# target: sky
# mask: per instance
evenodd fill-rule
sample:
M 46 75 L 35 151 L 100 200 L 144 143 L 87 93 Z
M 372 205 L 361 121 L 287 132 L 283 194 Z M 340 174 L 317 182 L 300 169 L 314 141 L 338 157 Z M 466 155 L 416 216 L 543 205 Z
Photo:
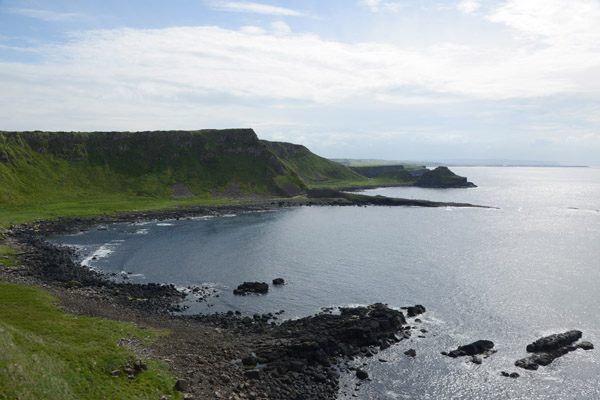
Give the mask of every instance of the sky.
M 331 158 L 373 158 L 395 160 L 502 159 L 552 161 L 569 165 L 600 165 L 600 0 L 307 0 L 303 1 L 155 0 L 0 0 L 0 130 L 91 131 L 128 131 L 251 127 L 261 139 L 301 143 L 319 155 Z

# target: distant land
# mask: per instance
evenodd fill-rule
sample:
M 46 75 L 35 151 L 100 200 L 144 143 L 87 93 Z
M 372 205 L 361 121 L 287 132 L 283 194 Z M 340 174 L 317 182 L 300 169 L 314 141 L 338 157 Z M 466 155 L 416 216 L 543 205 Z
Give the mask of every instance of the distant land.
M 189 131 L 100 132 L 0 132 L 0 224 L 46 217 L 94 215 L 136 209 L 150 209 L 221 202 L 242 199 L 294 198 L 306 196 L 308 190 L 314 188 L 362 188 L 386 186 L 416 186 L 436 188 L 474 187 L 474 185 L 446 168 L 428 169 L 421 166 L 354 167 L 340 164 L 314 154 L 303 145 L 260 140 L 252 129 L 191 130 Z
M 348 159 L 332 158 L 331 160 L 347 166 L 375 166 L 388 165 L 423 166 L 427 167 L 448 166 L 495 166 L 518 167 L 588 167 L 584 165 L 564 165 L 550 161 L 528 160 L 494 159 L 447 159 L 436 161 L 393 160 L 371 159 Z

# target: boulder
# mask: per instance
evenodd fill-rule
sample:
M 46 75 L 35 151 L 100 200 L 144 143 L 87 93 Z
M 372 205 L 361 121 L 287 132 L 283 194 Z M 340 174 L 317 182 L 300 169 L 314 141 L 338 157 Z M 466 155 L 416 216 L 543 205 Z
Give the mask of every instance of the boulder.
M 189 390 L 189 382 L 185 380 L 179 379 L 176 383 L 174 387 L 175 390 L 181 392 L 185 392 Z
M 264 372 L 260 369 L 251 369 L 244 371 L 244 376 L 246 379 L 253 380 L 258 380 L 262 379 L 263 373 Z
M 592 343 L 587 341 L 582 341 L 576 345 L 576 347 L 585 350 L 590 350 L 594 349 L 594 347 Z
M 273 278 L 272 284 L 276 286 L 284 285 L 285 283 L 284 279 L 282 278 L 275 278 L 274 280 Z
M 254 355 L 250 355 L 243 358 L 242 359 L 242 364 L 245 366 L 254 366 L 258 363 L 258 359 Z
M 356 376 L 361 380 L 367 379 L 369 376 L 369 374 L 365 371 L 361 369 L 357 369 L 356 372 Z
M 423 313 L 426 311 L 425 307 L 421 305 L 416 305 L 407 308 L 407 313 L 408 317 L 414 317 Z

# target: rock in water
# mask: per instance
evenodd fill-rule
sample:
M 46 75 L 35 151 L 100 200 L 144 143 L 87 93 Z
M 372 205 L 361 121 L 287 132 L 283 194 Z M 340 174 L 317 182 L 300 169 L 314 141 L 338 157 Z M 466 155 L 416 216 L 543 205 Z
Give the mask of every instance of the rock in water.
M 407 315 L 410 317 L 414 317 L 423 313 L 426 311 L 425 307 L 421 305 L 416 305 L 407 308 Z
M 275 278 L 274 280 L 273 278 L 272 284 L 277 286 L 286 284 L 283 278 Z
M 263 282 L 245 282 L 238 286 L 233 292 L 234 295 L 261 294 L 265 294 L 268 293 L 268 284 Z
M 357 369 L 356 374 L 357 377 L 361 380 L 367 379 L 369 376 L 367 372 L 361 369 Z
M 567 332 L 558 334 L 554 334 L 546 337 L 543 337 L 530 344 L 526 348 L 527 352 L 546 352 L 559 349 L 559 348 L 564 347 L 578 340 L 582 337 L 582 332 L 577 330 L 572 330 Z
M 479 340 L 468 345 L 460 346 L 455 350 L 448 352 L 446 355 L 453 358 L 464 356 L 472 356 L 480 354 L 490 353 L 494 346 L 494 342 L 487 340 Z
M 592 343 L 587 341 L 583 341 L 579 343 L 575 346 L 584 350 L 590 350 L 594 349 L 594 347 Z
M 582 337 L 582 332 L 577 330 L 572 330 L 567 332 L 543 337 L 526 346 L 526 350 L 535 354 L 528 357 L 515 361 L 515 366 L 526 369 L 533 370 L 537 370 L 539 366 L 545 366 L 551 364 L 557 358 L 563 355 L 580 348 L 585 350 L 589 350 L 593 349 L 593 345 L 589 342 L 584 342 L 574 345 L 574 343 Z

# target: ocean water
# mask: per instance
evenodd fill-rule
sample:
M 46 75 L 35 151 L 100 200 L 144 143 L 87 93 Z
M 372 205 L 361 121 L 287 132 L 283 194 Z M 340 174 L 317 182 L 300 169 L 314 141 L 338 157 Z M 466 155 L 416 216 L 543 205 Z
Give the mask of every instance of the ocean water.
M 200 285 L 214 293 L 206 302 L 188 301 L 189 313 L 238 310 L 247 315 L 284 310 L 285 319 L 315 314 L 324 306 L 345 306 L 384 302 L 393 307 L 421 304 L 428 310 L 414 326 L 428 331 L 381 352 L 372 359 L 358 360 L 373 378 L 355 391 L 355 377 L 343 374 L 341 399 L 351 398 L 352 392 L 365 399 L 600 399 L 600 357 L 597 350 L 572 352 L 535 372 L 515 368 L 514 361 L 527 355 L 524 347 L 541 336 L 573 329 L 583 330 L 583 339 L 600 346 L 600 168 L 514 168 L 470 167 L 452 169 L 478 185 L 475 189 L 380 188 L 367 193 L 399 197 L 471 203 L 497 207 L 492 209 L 462 208 L 362 207 L 306 207 L 223 217 L 113 225 L 106 229 L 53 239 L 79 249 L 82 262 L 91 268 L 116 273 L 116 280 L 125 274 L 131 282 L 169 282 L 179 286 Z M 439 354 L 479 339 L 493 340 L 498 351 L 479 365 Z M 241 281 L 269 281 L 280 276 L 286 280 L 285 287 L 272 287 L 266 296 L 232 296 L 232 291 Z M 522 376 L 516 380 L 500 376 L 500 371 L 517 372 Z M 412 359 L 403 354 L 410 347 L 418 354 Z

